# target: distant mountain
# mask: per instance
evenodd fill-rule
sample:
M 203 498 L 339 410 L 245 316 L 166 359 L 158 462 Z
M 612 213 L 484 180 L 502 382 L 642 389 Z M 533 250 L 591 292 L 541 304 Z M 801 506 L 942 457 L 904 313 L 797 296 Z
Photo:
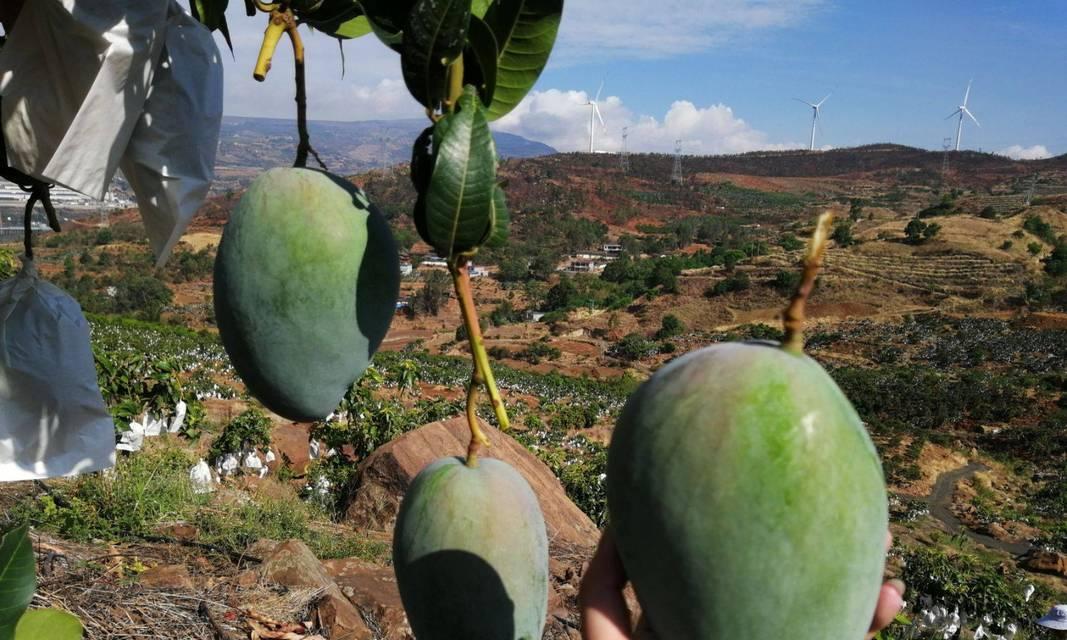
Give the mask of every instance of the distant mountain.
M 391 166 L 410 160 L 412 142 L 427 125 L 426 120 L 416 119 L 347 122 L 311 121 L 308 126 L 311 143 L 331 172 L 343 175 L 351 175 L 377 168 Z M 218 177 L 214 191 L 221 192 L 243 186 L 262 170 L 277 166 L 291 166 L 295 153 L 297 138 L 295 121 L 282 119 L 227 116 L 223 118 L 217 162 Z M 494 132 L 499 155 L 503 157 L 525 158 L 557 153 L 551 146 L 511 134 Z M 314 160 L 309 158 L 309 166 L 315 166 Z

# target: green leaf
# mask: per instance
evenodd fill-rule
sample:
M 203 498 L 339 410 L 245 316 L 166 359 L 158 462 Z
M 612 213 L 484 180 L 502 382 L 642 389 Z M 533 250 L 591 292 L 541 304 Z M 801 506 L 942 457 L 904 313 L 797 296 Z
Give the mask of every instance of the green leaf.
M 231 52 L 234 52 L 226 20 L 225 13 L 229 0 L 190 0 L 191 15 L 211 31 L 220 30 Z
M 14 640 L 80 640 L 83 635 L 83 627 L 78 618 L 71 614 L 57 609 L 38 609 L 26 613 L 19 621 L 15 631 Z
M 494 191 L 493 206 L 493 225 L 491 233 L 486 242 L 487 246 L 497 248 L 504 246 L 506 243 L 509 229 L 510 217 L 507 207 L 505 192 L 498 184 Z
M 35 561 L 27 527 L 23 525 L 5 534 L 0 540 L 0 640 L 7 640 L 13 637 L 15 625 L 32 600 L 33 594 L 36 588 Z
M 417 0 L 405 31 L 401 55 L 401 63 L 404 79 L 409 91 L 415 99 L 428 108 L 435 109 L 446 98 L 448 66 L 461 55 L 466 42 L 470 19 L 470 0 Z
M 465 83 L 474 85 L 477 89 L 483 103 L 487 108 L 491 105 L 496 83 L 498 48 L 494 34 L 485 22 L 476 17 L 472 16 L 468 36 L 468 42 L 463 54 Z
M 459 102 L 460 111 L 442 119 L 435 130 L 435 140 L 442 131 L 433 173 L 425 198 L 425 217 L 426 239 L 442 257 L 451 258 L 476 248 L 485 240 L 492 227 L 494 190 L 496 186 L 496 151 L 485 114 L 474 87 L 467 85 Z
M 485 20 L 495 34 L 499 49 L 495 90 L 492 104 L 488 110 L 489 120 L 495 120 L 507 114 L 518 105 L 537 81 L 547 62 L 555 42 L 563 9 L 564 0 L 497 0 L 485 15 Z
M 359 0 L 373 31 L 380 40 L 388 46 L 398 52 L 402 52 L 403 32 L 406 28 L 415 0 Z
M 361 37 L 373 32 L 368 18 L 364 15 L 362 7 L 357 0 L 325 0 L 314 12 L 293 11 L 300 22 L 308 25 L 331 36 L 342 39 L 351 39 Z
M 483 18 L 493 1 L 494 0 L 472 0 L 471 12 L 474 17 Z

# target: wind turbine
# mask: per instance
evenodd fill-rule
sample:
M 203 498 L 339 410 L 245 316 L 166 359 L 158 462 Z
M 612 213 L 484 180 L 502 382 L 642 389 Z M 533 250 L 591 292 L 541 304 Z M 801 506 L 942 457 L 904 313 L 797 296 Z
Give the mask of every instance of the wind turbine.
M 814 104 L 797 98 L 793 98 L 807 105 L 813 109 L 813 117 L 809 150 L 810 151 L 814 151 L 815 132 L 816 124 L 819 117 L 820 108 L 833 93 L 826 95 L 820 102 Z
M 945 118 L 950 119 L 958 115 L 959 119 L 956 138 L 955 151 L 959 151 L 960 147 L 962 128 L 965 115 L 971 118 L 977 126 L 981 126 L 973 114 L 969 110 L 967 106 L 972 81 L 968 82 L 967 88 L 965 94 L 962 104 L 953 113 Z
M 595 122 L 594 117 L 600 121 L 602 127 L 606 127 L 598 106 L 599 97 L 603 88 L 604 82 L 602 81 L 594 99 L 587 102 L 584 106 L 591 106 L 590 115 L 590 126 L 589 153 L 594 153 L 595 149 L 594 145 L 595 141 Z

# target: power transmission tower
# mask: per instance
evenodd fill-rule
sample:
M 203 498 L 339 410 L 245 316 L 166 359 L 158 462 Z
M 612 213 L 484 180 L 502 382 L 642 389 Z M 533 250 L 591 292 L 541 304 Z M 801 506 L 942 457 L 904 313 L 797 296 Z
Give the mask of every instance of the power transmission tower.
M 678 139 L 675 146 L 674 164 L 671 179 L 672 184 L 682 185 L 684 181 L 682 170 L 681 154 L 682 150 L 682 140 Z
M 628 146 L 628 127 L 624 127 L 622 131 L 622 137 L 623 141 L 622 150 L 620 158 L 620 166 L 623 173 L 627 175 L 630 169 Z
M 952 137 L 945 137 L 943 140 L 943 158 L 941 170 L 941 181 L 943 187 L 949 170 L 949 152 L 952 147 Z
M 1031 204 L 1035 191 L 1038 178 L 1038 174 L 1036 172 L 1032 177 L 1030 184 L 1026 193 L 1025 203 L 1028 208 Z

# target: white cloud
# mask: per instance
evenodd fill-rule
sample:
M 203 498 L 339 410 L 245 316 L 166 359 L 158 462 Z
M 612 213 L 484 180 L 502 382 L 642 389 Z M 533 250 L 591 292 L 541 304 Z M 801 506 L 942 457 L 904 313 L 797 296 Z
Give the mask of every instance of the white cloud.
M 823 0 L 659 0 L 651 3 L 647 0 L 572 0 L 566 3 L 559 39 L 559 61 L 564 63 L 597 59 L 624 59 L 667 57 L 706 50 L 757 30 L 786 27 L 800 22 L 823 4 Z
M 611 96 L 600 101 L 599 105 L 606 127 L 596 122 L 596 146 L 597 150 L 618 151 L 622 149 L 623 128 L 628 127 L 627 149 L 636 152 L 674 152 L 675 140 L 682 140 L 683 153 L 698 155 L 727 154 L 758 150 L 792 148 L 798 144 L 770 144 L 766 135 L 735 115 L 731 107 L 721 104 L 699 107 L 688 101 L 675 101 L 662 118 L 633 114 L 617 96 Z M 513 111 L 495 124 L 494 128 L 543 142 L 563 151 L 588 150 L 590 107 L 586 106 L 590 96 L 583 91 L 565 91 L 551 89 L 546 91 L 534 91 Z
M 1017 160 L 1031 160 L 1044 159 L 1053 156 L 1044 145 L 1034 145 L 1030 147 L 1026 147 L 1016 144 L 996 152 L 999 155 L 1005 156 Z

